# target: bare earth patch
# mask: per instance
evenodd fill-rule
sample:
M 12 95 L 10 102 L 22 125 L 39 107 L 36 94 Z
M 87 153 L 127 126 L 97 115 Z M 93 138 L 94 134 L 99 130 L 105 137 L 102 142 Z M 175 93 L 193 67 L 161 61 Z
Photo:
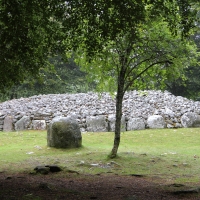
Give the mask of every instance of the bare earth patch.
M 152 181 L 150 178 L 133 176 L 121 176 L 112 174 L 86 175 L 71 173 L 50 173 L 46 175 L 24 173 L 16 174 L 7 174 L 3 172 L 0 175 L 0 200 L 5 200 L 78 200 L 94 199 L 101 200 L 170 200 L 183 199 L 185 200 L 200 199 L 199 191 L 190 191 L 177 193 L 173 191 L 179 191 L 179 185 L 165 185 L 165 183 Z

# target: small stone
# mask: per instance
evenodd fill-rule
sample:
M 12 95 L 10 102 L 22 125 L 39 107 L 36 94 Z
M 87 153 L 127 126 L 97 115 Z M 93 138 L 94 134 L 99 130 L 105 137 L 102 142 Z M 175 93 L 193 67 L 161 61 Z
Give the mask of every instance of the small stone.
M 51 173 L 52 172 L 59 172 L 63 170 L 59 167 L 55 165 L 47 165 L 44 167 L 48 167 Z
M 80 161 L 80 165 L 82 165 L 86 163 L 84 161 Z
M 181 194 L 179 195 L 184 194 L 192 194 L 199 193 L 200 192 L 200 188 L 198 187 L 196 188 L 192 188 L 184 190 L 181 190 L 173 192 L 175 194 Z
M 183 163 L 183 166 L 188 166 L 188 163 Z
M 179 184 L 175 183 L 168 186 L 177 187 L 182 187 L 186 185 L 182 184 Z
M 89 164 L 94 167 L 100 166 L 99 165 L 99 164 Z
M 37 173 L 44 174 L 45 175 L 49 173 L 50 169 L 49 167 L 42 166 L 38 166 L 35 168 L 34 169 Z

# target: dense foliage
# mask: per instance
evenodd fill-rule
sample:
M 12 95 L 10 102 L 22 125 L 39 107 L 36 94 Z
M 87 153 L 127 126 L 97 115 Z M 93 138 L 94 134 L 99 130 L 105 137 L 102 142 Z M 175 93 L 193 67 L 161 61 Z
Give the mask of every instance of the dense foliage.
M 169 81 L 170 80 L 166 80 L 165 83 L 166 84 L 164 88 L 165 89 L 171 92 L 175 95 L 179 95 L 182 96 L 196 100 L 200 100 L 200 78 L 199 80 L 200 74 L 200 30 L 198 30 L 191 38 L 195 43 L 197 47 L 198 57 L 198 63 L 191 65 L 184 69 L 183 75 L 184 73 L 184 78 L 180 78 Z M 200 28 L 200 24 L 196 27 Z M 199 18 L 200 16 L 200 11 L 199 13 Z
M 98 82 L 97 89 L 112 92 L 117 92 L 117 83 L 119 71 L 122 64 L 124 65 L 126 76 L 125 78 L 124 91 L 136 89 L 138 90 L 145 89 L 166 89 L 166 83 L 172 84 L 174 80 L 182 79 L 186 79 L 185 70 L 197 62 L 199 55 L 197 48 L 194 42 L 188 39 L 184 40 L 177 36 L 172 36 L 168 28 L 166 23 L 155 21 L 154 23 L 141 26 L 141 31 L 137 39 L 132 40 L 132 35 L 126 35 L 118 37 L 115 42 L 110 42 L 104 49 L 100 55 L 100 53 L 89 62 L 87 62 L 87 55 L 83 53 L 82 48 L 77 57 L 78 62 L 87 73 L 92 81 L 95 80 Z
M 54 20 L 53 16 L 54 14 L 53 9 L 58 2 L 53 0 L 48 0 L 44 1 L 36 0 L 28 1 L 30 0 L 0 0 L 0 89 L 5 91 L 6 88 L 13 85 L 18 83 L 28 76 L 35 76 L 39 73 L 39 69 L 47 65 L 47 59 L 49 55 L 62 50 L 62 43 L 58 41 L 62 41 L 62 33 L 60 30 L 60 24 Z
M 73 93 L 86 92 L 94 90 L 95 86 L 94 82 L 88 83 L 85 73 L 80 70 L 80 67 L 75 64 L 72 58 L 67 61 L 60 56 L 56 56 L 49 59 L 49 63 L 48 67 L 40 68 L 39 75 L 35 78 L 31 77 L 27 77 L 21 84 L 17 84 L 6 90 L 6 92 L 0 94 L 0 101 L 4 101 L 15 98 L 25 97 L 29 97 L 34 95 L 47 94 Z
M 65 82 L 60 83 L 60 79 L 58 75 L 61 71 L 58 62 L 54 71 L 52 71 L 52 63 L 48 65 L 49 56 L 54 58 L 54 54 L 62 54 L 66 51 L 76 49 L 81 46 L 87 54 L 87 59 L 92 59 L 94 55 L 102 50 L 109 40 L 111 41 L 129 31 L 131 26 L 134 39 L 138 36 L 140 25 L 157 16 L 161 19 L 168 22 L 170 29 L 174 35 L 179 34 L 180 29 L 182 36 L 188 35 L 190 27 L 192 27 L 196 12 L 190 12 L 192 5 L 194 9 L 194 3 L 199 1 L 167 1 L 136 0 L 122 1 L 92 1 L 84 0 L 80 1 L 74 0 L 68 2 L 61 0 L 48 0 L 43 2 L 38 0 L 31 1 L 25 0 L 0 0 L 0 47 L 1 51 L 0 56 L 0 89 L 4 91 L 3 95 L 6 99 L 11 98 L 7 94 L 19 93 L 16 97 L 21 96 L 29 96 L 33 94 L 58 92 L 55 88 L 59 88 L 59 93 L 66 91 L 74 92 L 81 91 L 86 91 L 86 87 L 84 90 L 68 85 L 75 85 L 68 80 L 73 78 L 74 70 L 70 75 L 70 70 L 67 70 L 68 77 L 62 78 Z M 178 87 L 177 80 L 173 83 L 167 81 L 167 88 L 176 94 L 180 94 L 185 88 L 182 91 L 182 79 Z M 178 5 L 180 16 L 174 12 Z M 198 74 L 192 72 L 195 70 L 188 70 L 191 76 Z M 187 96 L 194 96 L 188 92 L 181 94 Z M 179 89 L 174 89 L 173 85 L 176 85 Z M 9 87 L 15 85 L 9 92 Z M 190 78 L 190 82 L 197 79 Z M 188 86 L 192 84 L 185 83 L 184 85 Z M 41 79 L 41 74 L 46 75 Z M 25 82 L 21 85 L 21 83 L 25 78 Z M 35 79 L 36 78 L 39 74 L 39 78 Z M 44 80 L 49 78 L 49 81 Z M 81 75 L 77 70 L 75 71 Z M 194 89 L 195 87 L 189 88 Z

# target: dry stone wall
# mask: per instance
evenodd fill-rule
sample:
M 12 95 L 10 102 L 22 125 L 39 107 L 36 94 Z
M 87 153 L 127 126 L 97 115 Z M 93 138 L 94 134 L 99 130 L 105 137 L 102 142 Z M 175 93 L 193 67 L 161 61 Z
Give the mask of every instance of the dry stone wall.
M 87 131 L 99 132 L 100 131 L 114 131 L 115 113 L 115 98 L 111 97 L 108 93 L 97 94 L 99 93 L 90 93 L 68 94 L 54 94 L 34 96 L 27 98 L 16 99 L 0 103 L 0 130 L 6 131 L 32 129 L 45 129 L 54 117 L 60 116 L 73 118 L 78 122 L 82 132 Z M 200 102 L 196 101 L 196 102 L 180 96 L 175 96 L 168 92 L 155 91 L 149 90 L 151 91 L 134 91 L 126 92 L 124 97 L 123 104 L 122 131 L 150 128 L 163 128 L 200 127 Z

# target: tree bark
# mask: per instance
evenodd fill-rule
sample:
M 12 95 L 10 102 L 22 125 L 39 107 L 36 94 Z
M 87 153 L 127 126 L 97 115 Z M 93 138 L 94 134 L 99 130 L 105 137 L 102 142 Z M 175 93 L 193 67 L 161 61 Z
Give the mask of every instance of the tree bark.
M 121 70 L 121 71 L 118 78 L 118 84 L 116 100 L 116 115 L 115 128 L 115 132 L 114 143 L 110 156 L 111 158 L 115 158 L 117 155 L 118 148 L 120 143 L 121 123 L 122 113 L 122 105 L 124 93 L 125 73 L 125 71 Z

